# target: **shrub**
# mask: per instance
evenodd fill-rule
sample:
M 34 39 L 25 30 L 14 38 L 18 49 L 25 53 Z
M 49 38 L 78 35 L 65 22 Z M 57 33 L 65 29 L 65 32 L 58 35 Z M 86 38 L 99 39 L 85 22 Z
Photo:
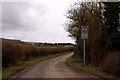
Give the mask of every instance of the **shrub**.
M 106 57 L 105 57 L 103 61 L 105 61 L 103 63 L 102 70 L 110 73 L 114 75 L 116 75 L 120 77 L 120 51 L 118 52 L 109 53 Z
M 2 63 L 3 69 L 7 67 L 15 65 L 21 61 L 29 60 L 33 58 L 35 58 L 39 56 L 39 57 L 42 56 L 47 56 L 45 55 L 60 53 L 68 51 L 72 51 L 73 49 L 73 47 L 66 47 L 62 46 L 58 47 L 60 46 L 52 47 L 54 46 L 50 46 L 44 47 L 46 46 L 37 47 L 39 46 L 34 46 L 19 44 L 14 43 L 6 41 L 3 40 L 2 43 L 3 43 L 2 50 L 3 51 L 2 54 Z
M 116 51 L 120 50 L 120 32 L 117 32 L 115 33 L 110 36 L 111 38 L 110 39 L 110 43 L 108 49 L 111 51 Z

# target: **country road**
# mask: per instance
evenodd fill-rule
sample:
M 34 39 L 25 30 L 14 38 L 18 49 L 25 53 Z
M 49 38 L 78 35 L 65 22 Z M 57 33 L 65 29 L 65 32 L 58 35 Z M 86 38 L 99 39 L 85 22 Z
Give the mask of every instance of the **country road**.
M 88 75 L 88 74 L 77 72 L 72 69 L 65 64 L 66 59 L 72 55 L 74 53 L 70 53 L 65 55 L 64 55 L 54 58 L 50 59 L 36 65 L 30 67 L 22 71 L 14 76 L 14 78 L 88 78 L 93 77 Z

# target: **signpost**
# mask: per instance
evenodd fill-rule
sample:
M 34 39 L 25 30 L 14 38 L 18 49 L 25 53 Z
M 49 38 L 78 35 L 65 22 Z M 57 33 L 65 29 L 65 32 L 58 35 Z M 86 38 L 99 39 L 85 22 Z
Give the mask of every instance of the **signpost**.
M 81 26 L 81 37 L 83 40 L 83 63 L 85 64 L 86 63 L 85 58 L 85 39 L 88 39 L 88 26 L 84 25 L 85 26 Z

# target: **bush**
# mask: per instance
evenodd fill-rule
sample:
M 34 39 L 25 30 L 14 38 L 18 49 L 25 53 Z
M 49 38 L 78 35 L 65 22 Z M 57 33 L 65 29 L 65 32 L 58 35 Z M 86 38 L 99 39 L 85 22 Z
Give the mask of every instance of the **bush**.
M 109 53 L 106 57 L 105 57 L 103 61 L 105 61 L 103 63 L 102 70 L 110 73 L 114 75 L 118 75 L 116 76 L 120 77 L 120 51 L 118 52 Z
M 111 35 L 110 43 L 108 49 L 111 51 L 116 51 L 120 50 L 120 32 L 117 32 Z
M 55 46 L 57 47 L 49 46 L 50 47 L 46 46 L 48 47 L 43 46 L 41 47 L 35 46 L 25 45 L 13 43 L 6 41 L 3 40 L 2 43 L 3 43 L 2 50 L 3 51 L 2 54 L 2 63 L 3 69 L 7 67 L 15 65 L 21 61 L 29 60 L 33 58 L 35 58 L 39 56 L 39 57 L 41 56 L 45 56 L 51 54 L 55 54 L 64 52 L 68 51 L 72 51 L 73 49 L 73 47 L 69 47 L 59 46 L 61 47 Z

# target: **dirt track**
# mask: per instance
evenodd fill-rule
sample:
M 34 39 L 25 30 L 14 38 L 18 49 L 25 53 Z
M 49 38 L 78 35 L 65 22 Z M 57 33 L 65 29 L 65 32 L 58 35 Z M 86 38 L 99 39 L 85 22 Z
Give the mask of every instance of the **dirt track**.
M 20 78 L 88 78 L 92 77 L 88 75 L 81 72 L 81 73 L 75 71 L 69 67 L 68 66 L 67 67 L 65 63 L 66 59 L 72 55 L 72 53 L 68 53 L 70 54 L 63 55 L 55 58 L 50 59 L 36 65 L 30 67 L 22 71 L 18 74 L 15 75 L 14 78 L 17 78 L 15 77 Z

